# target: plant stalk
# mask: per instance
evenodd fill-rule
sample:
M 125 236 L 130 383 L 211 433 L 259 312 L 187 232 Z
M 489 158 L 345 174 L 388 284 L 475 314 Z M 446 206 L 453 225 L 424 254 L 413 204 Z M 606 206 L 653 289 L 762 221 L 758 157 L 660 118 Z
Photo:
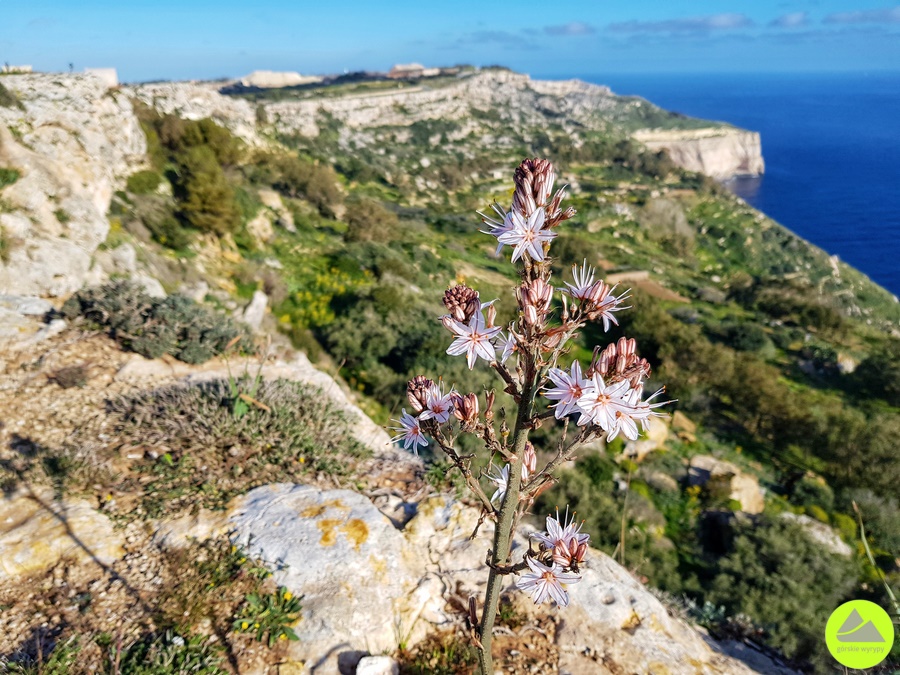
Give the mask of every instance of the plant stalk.
M 504 575 L 497 571 L 496 567 L 508 565 L 513 527 L 518 506 L 521 483 L 521 468 L 525 445 L 528 439 L 529 427 L 535 392 L 535 377 L 533 373 L 528 382 L 523 387 L 513 438 L 513 451 L 514 457 L 510 462 L 510 473 L 506 493 L 502 501 L 496 525 L 491 560 L 492 567 L 489 574 L 481 624 L 479 630 L 479 637 L 482 646 L 479 652 L 479 662 L 482 675 L 493 675 L 494 671 L 491 651 L 492 641 L 492 632 L 500 598 Z

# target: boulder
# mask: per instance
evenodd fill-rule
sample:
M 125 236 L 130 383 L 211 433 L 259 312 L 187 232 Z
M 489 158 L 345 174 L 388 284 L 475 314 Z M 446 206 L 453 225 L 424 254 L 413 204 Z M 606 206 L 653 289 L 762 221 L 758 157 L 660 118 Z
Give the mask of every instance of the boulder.
M 648 427 L 638 440 L 633 441 L 629 440 L 626 444 L 623 453 L 624 456 L 639 462 L 652 452 L 664 448 L 665 444 L 668 439 L 669 429 L 664 419 L 656 417 L 651 417 L 648 421 Z
M 718 673 L 740 675 L 754 672 L 741 663 L 721 654 L 696 628 L 671 615 L 659 599 L 604 553 L 591 549 L 581 582 L 568 587 L 572 603 L 564 610 L 558 610 L 560 621 L 556 637 L 560 653 L 559 672 L 571 675 L 596 675 L 618 673 L 654 673 L 670 675 L 686 675 Z
M 690 459 L 688 478 L 690 485 L 705 486 L 722 492 L 727 498 L 740 502 L 742 512 L 752 514 L 762 513 L 765 505 L 764 494 L 756 477 L 745 473 L 735 464 L 706 455 L 697 455 Z
M 64 559 L 87 563 L 91 562 L 106 566 L 124 556 L 122 532 L 114 530 L 112 522 L 104 515 L 94 509 L 85 500 L 70 498 L 57 499 L 51 489 L 22 487 L 0 500 L 0 578 L 9 578 L 45 570 Z
M 399 664 L 392 658 L 388 656 L 368 656 L 362 658 L 357 665 L 356 671 L 356 675 L 398 675 L 399 671 Z
M 265 317 L 268 304 L 268 297 L 262 290 L 256 290 L 253 295 L 252 300 L 244 310 L 240 320 L 255 330 L 259 330 Z
M 811 539 L 833 554 L 848 557 L 853 554 L 853 549 L 828 525 L 805 515 L 786 512 L 779 517 L 799 525 Z
M 273 564 L 275 580 L 303 599 L 302 619 L 293 627 L 300 640 L 289 644 L 289 659 L 306 663 L 318 673 L 333 672 L 357 655 L 393 651 L 411 632 L 409 604 L 423 571 L 414 552 L 409 550 L 401 532 L 362 495 L 344 490 L 320 491 L 310 486 L 279 484 L 257 488 L 236 501 L 230 516 L 234 542 L 247 548 L 249 554 Z

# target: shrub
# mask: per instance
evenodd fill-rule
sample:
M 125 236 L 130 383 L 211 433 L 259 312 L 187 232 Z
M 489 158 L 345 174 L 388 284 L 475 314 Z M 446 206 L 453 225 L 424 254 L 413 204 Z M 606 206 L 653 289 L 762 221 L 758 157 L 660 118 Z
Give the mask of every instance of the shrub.
M 386 209 L 378 202 L 371 199 L 362 198 L 351 201 L 347 206 L 346 220 L 348 225 L 344 240 L 349 242 L 364 241 L 372 241 L 382 243 L 390 241 L 393 237 L 398 221 L 396 214 Z
M 726 555 L 719 563 L 719 570 L 707 599 L 715 605 L 723 605 L 730 614 L 744 613 L 768 631 L 771 644 L 792 658 L 805 659 L 827 658 L 821 637 L 827 617 L 855 585 L 857 571 L 852 561 L 825 552 L 820 545 L 809 540 L 801 528 L 784 520 L 763 518 L 758 524 L 747 523 L 736 526 L 732 543 Z
M 866 395 L 883 399 L 894 406 L 900 407 L 900 340 L 895 339 L 875 351 L 862 361 L 853 374 L 853 378 L 858 386 Z
M 54 213 L 59 223 L 64 224 L 68 224 L 71 220 L 71 216 L 65 209 L 59 208 Z
M 15 183 L 20 178 L 20 173 L 18 170 L 11 168 L 0 168 L 0 190 Z
M 811 475 L 805 475 L 795 483 L 791 491 L 790 498 L 791 503 L 808 509 L 814 506 L 826 512 L 832 511 L 834 507 L 834 492 L 822 478 Z
M 184 296 L 176 294 L 162 299 L 151 297 L 136 285 L 125 281 L 119 281 L 96 288 L 83 289 L 71 297 L 64 305 L 62 311 L 65 316 L 71 319 L 81 316 L 99 326 L 109 329 L 112 336 L 125 347 L 148 358 L 158 358 L 166 353 L 188 363 L 201 363 L 224 351 L 233 340 L 238 339 L 238 348 L 250 350 L 252 346 L 247 329 L 238 325 L 232 320 L 207 308 Z
M 235 232 L 240 224 L 240 216 L 233 188 L 229 183 L 213 151 L 208 146 L 197 146 L 189 148 L 181 158 L 179 169 L 179 207 L 182 218 L 190 225 L 196 229 L 221 235 Z
M 728 345 L 739 351 L 757 351 L 765 346 L 768 341 L 765 330 L 759 324 L 743 322 L 729 325 L 725 327 L 725 340 Z
M 161 175 L 155 171 L 151 170 L 144 170 L 135 173 L 128 177 L 126 184 L 126 189 L 131 193 L 140 195 L 154 193 L 163 179 Z
M 0 107 L 24 109 L 23 105 L 16 94 L 7 89 L 1 82 L 0 85 Z
M 230 498 L 263 484 L 300 479 L 311 471 L 335 474 L 350 474 L 354 458 L 365 457 L 367 450 L 352 438 L 349 418 L 318 390 L 287 380 L 262 381 L 254 395 L 259 404 L 249 405 L 242 415 L 234 415 L 233 391 L 228 380 L 213 380 L 193 386 L 175 385 L 122 398 L 111 403 L 111 410 L 116 419 L 116 439 L 123 447 L 138 443 L 158 456 L 138 466 L 138 471 L 146 477 L 132 476 L 133 487 L 143 493 L 143 513 L 152 518 L 197 507 L 223 508 Z

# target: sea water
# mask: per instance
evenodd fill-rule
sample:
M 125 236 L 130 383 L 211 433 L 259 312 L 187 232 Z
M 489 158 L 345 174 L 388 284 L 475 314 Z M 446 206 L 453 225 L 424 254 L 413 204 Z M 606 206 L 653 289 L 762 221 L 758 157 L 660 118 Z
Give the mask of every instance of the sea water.
M 760 132 L 766 169 L 764 177 L 739 179 L 726 183 L 731 190 L 790 230 L 854 266 L 894 293 L 900 295 L 900 73 L 801 74 L 750 74 L 580 75 L 582 80 L 609 85 L 616 94 L 639 95 L 664 108 L 692 116 L 721 121 Z

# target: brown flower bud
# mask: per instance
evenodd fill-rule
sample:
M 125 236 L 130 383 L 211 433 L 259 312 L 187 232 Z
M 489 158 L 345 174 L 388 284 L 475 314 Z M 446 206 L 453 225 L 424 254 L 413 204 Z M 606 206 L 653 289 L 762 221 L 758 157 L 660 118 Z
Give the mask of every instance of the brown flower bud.
M 486 401 L 485 418 L 489 421 L 493 419 L 493 407 L 495 400 L 495 392 L 491 390 L 485 393 Z
M 407 387 L 407 397 L 413 409 L 418 413 L 422 411 L 427 405 L 427 398 L 429 390 L 434 386 L 434 382 L 424 376 L 418 375 L 408 382 Z
M 521 469 L 522 480 L 523 482 L 527 481 L 536 470 L 537 458 L 535 449 L 533 445 L 530 441 L 527 441 L 524 450 L 523 457 L 523 461 Z
M 512 207 L 527 217 L 531 215 L 537 208 L 546 206 L 555 181 L 555 173 L 552 163 L 547 160 L 534 158 L 536 159 L 525 159 L 517 168 L 514 175 L 515 189 Z
M 543 323 L 544 318 L 549 312 L 552 300 L 553 287 L 541 278 L 524 281 L 517 290 L 518 302 L 523 312 L 526 324 L 533 326 Z
M 471 318 L 480 308 L 479 295 L 477 291 L 464 285 L 457 285 L 445 291 L 443 302 L 451 317 L 462 323 L 467 323 Z
M 463 424 L 468 426 L 473 424 L 477 420 L 479 412 L 479 404 L 477 396 L 473 393 L 462 395 L 455 393 L 451 399 L 454 409 L 454 414 Z
M 494 324 L 496 317 L 497 311 L 494 304 L 489 304 L 485 312 L 486 320 L 486 328 L 492 328 L 496 325 Z
M 611 343 L 601 351 L 596 347 L 593 359 L 586 376 L 591 377 L 594 373 L 598 373 L 606 380 L 612 382 L 628 380 L 632 387 L 637 387 L 650 375 L 651 369 L 650 365 L 647 361 L 636 354 L 636 341 L 632 338 L 621 337 L 616 343 Z

